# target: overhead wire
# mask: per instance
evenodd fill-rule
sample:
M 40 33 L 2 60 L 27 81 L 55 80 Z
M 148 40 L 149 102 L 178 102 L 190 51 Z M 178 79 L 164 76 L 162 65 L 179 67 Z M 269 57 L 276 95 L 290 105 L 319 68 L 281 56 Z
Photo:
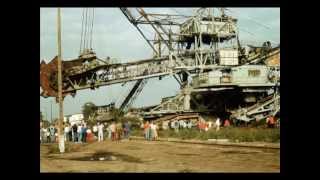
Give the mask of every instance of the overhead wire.
M 84 40 L 84 49 L 87 49 L 87 30 L 88 16 L 88 8 L 86 8 L 85 11 L 85 25 Z
M 272 28 L 255 20 L 255 19 L 249 17 L 245 17 L 243 16 L 239 13 L 234 10 L 232 10 L 228 8 L 229 9 L 225 9 L 225 10 L 230 12 L 233 13 L 238 14 L 239 16 L 249 20 L 253 22 L 254 22 L 262 27 L 263 27 L 270 30 L 271 28 L 272 30 Z M 242 28 L 239 28 L 239 30 L 241 30 L 245 32 L 254 37 L 255 37 L 256 40 L 258 40 L 256 35 L 253 33 L 249 31 Z M 268 40 L 271 42 L 275 44 L 280 44 L 277 42 L 272 40 Z
M 83 9 L 82 12 L 82 27 L 81 34 L 80 47 L 79 54 L 81 54 L 82 48 L 83 38 L 84 24 L 84 15 L 85 9 Z
M 267 29 L 273 29 L 268 26 L 259 22 L 252 18 L 245 16 L 247 17 L 241 16 L 243 17 L 254 22 L 259 25 L 266 28 Z M 224 9 L 232 13 L 238 14 L 240 16 L 242 15 L 234 10 L 226 9 Z
M 93 36 L 94 18 L 94 8 L 83 8 L 82 17 L 82 29 L 81 34 L 80 51 L 80 55 L 84 50 L 88 49 L 92 49 L 93 45 Z
M 91 50 L 93 46 L 92 47 L 92 43 L 93 39 L 92 41 L 93 37 L 93 32 L 94 18 L 94 8 L 92 8 L 92 22 L 91 31 L 90 44 L 90 46 Z

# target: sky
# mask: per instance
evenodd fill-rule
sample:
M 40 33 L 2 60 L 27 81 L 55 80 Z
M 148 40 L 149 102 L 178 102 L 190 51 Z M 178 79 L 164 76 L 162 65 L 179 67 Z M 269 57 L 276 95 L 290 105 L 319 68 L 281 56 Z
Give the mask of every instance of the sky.
M 126 18 L 119 8 L 95 8 L 93 34 L 93 48 L 99 58 L 109 57 L 116 58 L 121 62 L 125 62 L 148 58 L 152 57 L 152 50 L 136 29 Z M 227 8 L 227 14 L 238 18 L 239 37 L 241 42 L 251 44 L 259 45 L 268 40 L 275 44 L 280 44 L 280 8 Z M 124 100 L 124 96 L 128 93 L 134 82 L 130 82 L 123 86 L 120 84 L 102 87 L 96 90 L 84 90 L 78 91 L 76 97 L 67 96 L 64 101 L 64 114 L 68 115 L 77 113 L 81 113 L 81 106 L 87 102 L 92 102 L 97 105 L 104 105 L 115 101 L 118 106 Z M 79 54 L 81 33 L 82 13 L 83 8 L 61 8 L 62 18 L 62 60 L 69 60 L 77 58 Z M 40 8 L 40 59 L 49 62 L 57 55 L 57 8 Z M 134 107 L 146 106 L 159 104 L 162 97 L 173 96 L 179 91 L 179 86 L 174 78 L 169 76 L 160 80 L 151 78 L 133 104 Z M 50 120 L 51 116 L 51 104 L 52 106 L 52 119 L 58 117 L 58 105 L 53 98 L 44 98 L 40 96 L 40 109 L 43 113 L 44 117 Z M 196 8 L 145 8 L 145 12 L 177 14 L 191 15 Z M 142 27 L 147 36 L 153 37 L 152 31 L 147 27 Z

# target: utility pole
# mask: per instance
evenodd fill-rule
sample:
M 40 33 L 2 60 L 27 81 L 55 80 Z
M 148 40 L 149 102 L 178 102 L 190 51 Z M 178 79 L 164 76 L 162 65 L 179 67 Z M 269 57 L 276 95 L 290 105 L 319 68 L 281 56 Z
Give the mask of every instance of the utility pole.
M 46 120 L 48 120 L 48 118 L 47 107 L 45 107 L 45 115 L 46 113 L 45 117 L 46 115 Z
M 51 107 L 50 120 L 51 123 L 52 121 L 52 100 L 50 101 Z
M 61 59 L 62 55 L 61 46 L 61 10 L 62 9 L 58 8 L 57 20 L 58 26 L 57 24 L 58 38 L 58 90 L 59 108 L 59 131 L 58 129 L 59 145 L 60 153 L 64 153 L 65 149 L 64 144 L 63 122 L 64 117 L 63 114 L 63 106 L 62 87 L 62 70 Z

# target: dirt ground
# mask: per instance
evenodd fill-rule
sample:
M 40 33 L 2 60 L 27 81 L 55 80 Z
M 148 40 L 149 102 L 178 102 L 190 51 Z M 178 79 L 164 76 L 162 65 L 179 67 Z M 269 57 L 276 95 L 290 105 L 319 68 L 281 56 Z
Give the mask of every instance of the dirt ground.
M 133 140 L 128 140 L 120 142 L 112 142 L 108 140 L 102 142 L 96 142 L 88 144 L 68 144 L 75 150 L 62 154 L 50 152 L 50 144 L 40 145 L 40 171 L 43 172 L 280 172 L 280 149 L 265 149 L 241 147 L 230 147 L 213 145 L 191 144 L 187 144 L 172 142 L 149 141 Z

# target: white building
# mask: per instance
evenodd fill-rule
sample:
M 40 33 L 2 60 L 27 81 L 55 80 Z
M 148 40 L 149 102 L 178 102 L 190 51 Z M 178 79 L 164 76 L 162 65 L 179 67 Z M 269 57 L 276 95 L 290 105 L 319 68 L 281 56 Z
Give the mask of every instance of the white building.
M 82 123 L 82 122 L 84 118 L 84 117 L 82 113 L 78 113 L 80 114 L 74 114 L 69 117 L 69 122 L 71 125 L 76 124 Z

